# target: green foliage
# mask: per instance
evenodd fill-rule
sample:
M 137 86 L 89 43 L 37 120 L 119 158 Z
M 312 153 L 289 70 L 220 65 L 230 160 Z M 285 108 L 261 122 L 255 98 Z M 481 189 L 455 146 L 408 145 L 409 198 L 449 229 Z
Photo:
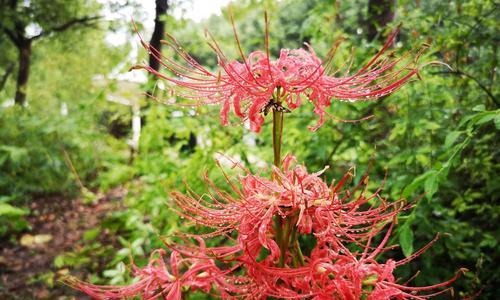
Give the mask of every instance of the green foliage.
M 411 226 L 413 219 L 412 217 L 411 217 L 407 219 L 403 225 L 399 227 L 399 243 L 401 247 L 403 254 L 407 257 L 409 257 L 413 252 L 414 234 L 412 230 Z
M 119 153 L 126 148 L 124 141 L 116 141 L 106 133 L 106 124 L 99 123 L 99 119 L 108 106 L 105 102 L 107 87 L 95 83 L 96 75 L 106 73 L 119 63 L 129 48 L 120 49 L 107 46 L 104 40 L 106 25 L 91 28 L 77 27 L 34 42 L 30 79 L 28 90 L 28 104 L 26 108 L 10 107 L 15 86 L 15 73 L 6 78 L 6 84 L 0 92 L 0 101 L 3 105 L 0 109 L 0 195 L 8 195 L 12 206 L 27 206 L 32 198 L 49 194 L 64 194 L 71 198 L 81 192 L 83 196 L 92 195 L 87 188 L 92 188 L 99 185 L 95 180 L 100 172 L 108 170 L 111 163 L 123 160 Z M 19 19 L 43 30 L 49 30 L 73 18 L 97 12 L 98 7 L 89 2 L 85 3 L 77 1 L 70 3 L 31 1 L 28 6 L 18 7 L 19 13 L 10 9 L 2 10 L 2 15 L 7 14 L 2 20 L 0 26 L 11 28 L 12 22 Z M 2 52 L 0 56 L 1 71 L 15 60 L 12 42 L 1 32 Z M 10 230 L 2 221 L 0 227 L 3 234 Z M 28 228 L 26 226 L 17 226 L 20 230 Z M 112 177 L 109 181 L 120 181 Z
M 4 236 L 8 233 L 17 232 L 28 229 L 29 225 L 22 217 L 28 214 L 29 212 L 28 210 L 19 208 L 12 205 L 7 202 L 14 200 L 12 198 L 5 196 L 2 197 L 0 197 L 0 236 Z
M 12 28 L 20 24 L 35 24 L 42 30 L 51 30 L 60 26 L 72 20 L 76 17 L 83 17 L 86 13 L 95 11 L 98 7 L 96 3 L 92 1 L 74 1 L 68 2 L 64 0 L 47 1 L 39 0 L 30 1 L 29 3 L 23 3 L 19 1 L 12 1 L 2 0 L 0 3 L 3 7 L 8 8 L 3 10 L 0 16 L 2 20 L 2 25 L 7 27 Z
M 26 211 L 15 207 L 7 203 L 0 203 L 0 216 L 5 217 L 18 217 L 26 214 Z
M 88 143 L 89 139 L 80 133 L 71 131 L 73 125 L 69 119 L 59 118 L 44 119 L 33 116 L 30 112 L 13 108 L 1 112 L 0 162 L 2 167 L 0 171 L 0 193 L 4 195 L 16 195 L 21 199 L 33 194 L 52 193 L 68 191 L 70 193 L 77 188 L 75 179 L 72 175 L 69 162 L 65 160 L 64 152 L 71 153 L 76 157 L 70 158 L 81 178 L 90 178 L 95 167 L 95 158 L 87 154 L 96 146 L 92 143 Z

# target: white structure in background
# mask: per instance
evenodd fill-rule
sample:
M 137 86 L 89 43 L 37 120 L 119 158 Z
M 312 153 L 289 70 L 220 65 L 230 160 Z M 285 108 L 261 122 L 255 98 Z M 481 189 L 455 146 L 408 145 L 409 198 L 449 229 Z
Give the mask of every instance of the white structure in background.
M 132 117 L 131 125 L 132 129 L 132 135 L 131 139 L 127 140 L 127 144 L 136 152 L 138 152 L 141 129 L 140 106 L 139 99 L 133 98 L 129 100 L 125 98 L 118 95 L 110 94 L 107 98 L 108 101 L 131 107 Z
M 139 72 L 128 72 L 137 74 L 131 75 L 127 78 L 123 78 L 123 74 L 120 74 L 118 70 L 116 69 L 110 73 L 109 80 L 102 75 L 95 76 L 93 79 L 95 85 L 101 87 L 106 87 L 110 85 L 110 80 L 115 80 L 114 84 L 116 87 L 114 92 L 108 92 L 106 100 L 111 102 L 130 107 L 132 116 L 131 126 L 132 130 L 132 137 L 127 142 L 135 153 L 138 150 L 141 130 L 141 119 L 140 102 L 145 96 L 140 85 L 147 80 L 146 76 L 141 76 Z
M 67 116 L 68 114 L 68 107 L 66 102 L 62 102 L 61 105 L 60 110 L 60 114 L 63 116 Z
M 15 105 L 15 101 L 14 98 L 10 98 L 2 102 L 1 106 L 5 108 L 14 106 Z
M 139 143 L 141 131 L 141 123 L 140 106 L 136 100 L 132 105 L 132 138 L 133 139 L 129 140 L 129 144 L 135 152 L 138 152 L 139 148 Z
M 142 93 L 140 88 L 139 83 L 125 80 L 118 80 L 116 84 L 117 84 L 117 92 L 108 93 L 107 100 L 112 102 L 130 107 L 132 116 L 131 120 L 132 136 L 127 142 L 134 152 L 138 152 L 141 129 L 141 117 L 140 102 L 141 98 L 145 97 Z

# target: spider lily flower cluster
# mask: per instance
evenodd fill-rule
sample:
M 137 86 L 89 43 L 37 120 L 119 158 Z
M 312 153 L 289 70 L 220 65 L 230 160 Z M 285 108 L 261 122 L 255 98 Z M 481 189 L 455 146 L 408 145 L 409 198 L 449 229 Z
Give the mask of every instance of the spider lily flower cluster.
M 332 104 L 332 99 L 347 100 L 351 102 L 373 100 L 390 94 L 397 90 L 418 73 L 417 62 L 421 52 L 417 53 L 409 62 L 408 55 L 394 59 L 392 54 L 384 55 L 393 43 L 399 29 L 393 32 L 378 53 L 357 71 L 351 72 L 351 64 L 344 64 L 344 68 L 334 69 L 332 64 L 339 42 L 331 48 L 325 59 L 321 60 L 310 45 L 306 44 L 306 49 L 282 49 L 277 59 L 270 59 L 268 44 L 268 35 L 266 29 L 266 51 L 255 51 L 246 56 L 243 52 L 233 23 L 234 34 L 242 60 L 229 60 L 211 34 L 209 44 L 217 56 L 219 72 L 211 72 L 196 61 L 190 54 L 185 51 L 175 38 L 169 35 L 163 43 L 171 48 L 185 63 L 178 63 L 140 39 L 144 47 L 167 70 L 174 76 L 157 71 L 146 64 L 133 67 L 145 69 L 159 78 L 170 82 L 172 90 L 180 97 L 189 101 L 186 105 L 196 106 L 210 104 L 221 104 L 220 119 L 223 125 L 229 125 L 229 114 L 231 109 L 238 118 L 250 121 L 250 128 L 256 132 L 260 131 L 269 106 L 281 107 L 288 112 L 302 105 L 305 99 L 314 105 L 314 113 L 319 117 L 316 125 L 308 128 L 314 132 L 325 122 L 326 108 Z M 400 62 L 404 65 L 398 68 Z
M 165 250 L 157 250 L 148 266 L 141 269 L 134 267 L 133 271 L 137 278 L 137 282 L 129 286 L 98 286 L 75 280 L 70 281 L 71 285 L 97 299 L 111 299 L 132 297 L 140 295 L 144 299 L 181 299 L 181 291 L 201 290 L 206 293 L 212 293 L 223 299 L 264 299 L 268 297 L 298 299 L 423 299 L 446 292 L 448 288 L 440 289 L 455 280 L 458 274 L 446 282 L 426 287 L 413 287 L 397 282 L 393 274 L 394 269 L 412 260 L 430 247 L 437 238 L 410 257 L 397 261 L 389 259 L 383 263 L 376 261 L 377 256 L 391 248 L 386 246 L 394 225 L 393 220 L 398 213 L 410 207 L 401 201 L 389 203 L 379 196 L 380 189 L 368 196 L 366 190 L 368 179 L 367 175 L 351 191 L 343 187 L 351 176 L 347 174 L 337 183 L 328 185 L 319 177 L 322 172 L 308 173 L 304 165 L 293 165 L 295 158 L 289 155 L 283 160 L 283 169 L 272 168 L 272 179 L 252 174 L 244 169 L 245 174 L 232 180 L 228 178 L 228 186 L 232 187 L 232 191 L 223 191 L 207 178 L 211 191 L 205 195 L 174 193 L 170 195 L 180 209 L 179 215 L 197 224 L 212 228 L 210 234 L 180 234 L 182 242 L 175 243 L 164 241 L 171 252 L 168 266 L 164 260 Z M 300 242 L 293 237 L 298 235 L 305 235 L 316 240 L 315 246 L 307 253 L 302 253 Z M 211 247 L 206 246 L 205 240 L 222 236 L 229 240 L 231 245 Z M 377 246 L 371 244 L 377 235 L 383 236 Z M 293 222 L 278 222 L 283 219 L 289 219 Z
M 388 201 L 380 195 L 381 187 L 372 193 L 368 192 L 368 175 L 350 188 L 352 176 L 349 172 L 337 181 L 328 184 L 321 177 L 329 167 L 311 174 L 292 154 L 281 158 L 281 146 L 284 113 L 289 112 L 301 105 L 303 98 L 312 103 L 319 120 L 313 131 L 321 125 L 333 98 L 362 101 L 388 95 L 396 90 L 418 73 L 418 68 L 410 64 L 398 69 L 397 65 L 406 58 L 395 59 L 383 56 L 395 38 L 397 31 L 393 32 L 384 46 L 365 66 L 352 74 L 348 71 L 338 77 L 341 71 L 331 71 L 331 64 L 336 48 L 332 49 L 325 60 L 320 60 L 308 44 L 307 49 L 281 50 L 279 57 L 272 61 L 269 54 L 266 16 L 266 51 L 256 51 L 245 57 L 235 30 L 235 37 L 242 61 L 229 61 L 213 38 L 211 46 L 217 55 L 221 71 L 217 73 L 210 72 L 183 50 L 172 36 L 163 42 L 170 46 L 185 63 L 179 63 L 143 42 L 144 47 L 168 70 L 178 77 L 170 77 L 145 66 L 138 66 L 172 83 L 181 97 L 192 100 L 192 105 L 221 104 L 221 123 L 228 124 L 231 109 L 240 119 L 249 119 L 252 130 L 259 132 L 267 114 L 272 110 L 274 164 L 269 170 L 270 176 L 253 174 L 240 164 L 234 163 L 242 174 L 231 179 L 223 170 L 227 182 L 226 187 L 219 187 L 205 175 L 209 191 L 200 196 L 191 190 L 185 194 L 175 191 L 170 194 L 176 212 L 187 221 L 211 229 L 202 234 L 178 234 L 172 239 L 164 240 L 168 252 L 162 249 L 153 252 L 149 265 L 142 268 L 133 265 L 134 283 L 128 286 L 98 286 L 72 278 L 65 280 L 68 284 L 97 299 L 112 299 L 138 297 L 145 299 L 183 299 L 183 293 L 198 290 L 221 299 L 264 299 L 268 298 L 354 300 L 427 299 L 450 290 L 449 286 L 458 276 L 462 270 L 446 282 L 428 286 L 413 287 L 396 279 L 393 270 L 416 258 L 429 248 L 438 238 L 410 256 L 400 260 L 390 259 L 380 262 L 379 256 L 394 247 L 388 245 L 397 215 L 412 206 L 402 200 Z M 207 246 L 221 240 L 225 241 L 222 245 Z

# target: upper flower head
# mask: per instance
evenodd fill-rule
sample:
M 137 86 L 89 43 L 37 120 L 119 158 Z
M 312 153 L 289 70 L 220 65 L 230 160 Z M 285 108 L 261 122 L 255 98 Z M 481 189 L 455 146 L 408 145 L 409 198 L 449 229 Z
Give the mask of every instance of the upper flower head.
M 323 124 L 326 112 L 325 108 L 331 105 L 331 99 L 355 101 L 366 101 L 388 95 L 396 90 L 419 72 L 413 61 L 405 63 L 400 69 L 395 67 L 407 57 L 395 58 L 383 55 L 393 42 L 398 30 L 394 31 L 380 50 L 368 63 L 355 72 L 350 72 L 350 67 L 340 75 L 341 70 L 332 70 L 332 63 L 338 44 L 331 48 L 325 59 L 319 59 L 310 45 L 306 44 L 306 49 L 281 49 L 278 59 L 270 59 L 268 46 L 267 17 L 266 19 L 266 51 L 255 51 L 246 56 L 242 49 L 233 23 L 233 31 L 240 55 L 240 60 L 229 60 L 211 34 L 209 44 L 217 56 L 219 71 L 211 72 L 189 55 L 171 35 L 167 35 L 167 39 L 161 42 L 173 49 L 184 62 L 180 63 L 164 55 L 141 39 L 144 48 L 175 76 L 158 72 L 147 65 L 140 65 L 135 68 L 144 68 L 158 77 L 173 84 L 172 89 L 181 97 L 192 100 L 190 105 L 221 104 L 220 116 L 222 124 L 229 125 L 229 113 L 231 109 L 238 118 L 249 119 L 252 131 L 259 132 L 264 120 L 263 116 L 271 109 L 293 110 L 302 104 L 304 98 L 314 105 L 314 113 L 320 116 L 317 124 L 309 129 L 315 130 Z M 421 53 L 416 53 L 415 62 Z

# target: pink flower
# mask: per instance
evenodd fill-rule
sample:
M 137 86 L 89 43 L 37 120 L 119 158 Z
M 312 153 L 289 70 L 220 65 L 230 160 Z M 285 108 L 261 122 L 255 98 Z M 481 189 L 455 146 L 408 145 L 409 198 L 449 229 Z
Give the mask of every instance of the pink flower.
M 336 184 L 327 185 L 320 177 L 325 170 L 310 174 L 303 165 L 297 164 L 293 156 L 287 155 L 282 163 L 282 170 L 273 166 L 271 179 L 252 174 L 242 167 L 244 174 L 232 180 L 224 173 L 231 191 L 219 189 L 209 178 L 205 179 L 211 190 L 200 196 L 191 191 L 186 195 L 175 191 L 170 195 L 179 208 L 178 214 L 190 221 L 214 229 L 203 234 L 180 234 L 173 238 L 175 242 L 164 241 L 171 252 L 169 264 L 164 261 L 165 252 L 158 249 L 147 266 L 141 269 L 133 267 L 136 282 L 128 286 L 96 286 L 76 280 L 68 280 L 69 284 L 97 299 L 110 299 L 140 296 L 144 299 L 180 299 L 182 290 L 200 290 L 206 293 L 212 293 L 223 299 L 263 299 L 267 298 L 356 300 L 361 299 L 410 299 L 421 300 L 448 291 L 446 287 L 456 279 L 459 273 L 449 281 L 431 286 L 413 287 L 398 282 L 392 273 L 396 268 L 411 261 L 430 247 L 436 239 L 409 257 L 398 261 L 391 259 L 382 262 L 376 261 L 379 256 L 393 247 L 386 246 L 392 231 L 396 214 L 409 207 L 400 201 L 388 203 L 379 196 L 380 189 L 371 195 L 366 195 L 367 176 L 350 191 L 344 188 L 351 174 L 346 175 Z M 316 240 L 311 252 L 302 254 L 299 243 L 282 248 L 283 235 L 287 237 L 300 233 Z M 208 247 L 204 241 L 212 238 L 224 238 L 227 242 L 222 246 Z M 374 240 L 380 241 L 377 246 L 372 245 Z M 376 236 L 385 230 L 382 238 Z M 280 220 L 287 220 L 292 222 L 276 222 Z
M 177 251 L 173 251 L 170 255 L 169 265 L 164 261 L 165 250 L 160 249 L 153 252 L 149 264 L 143 268 L 133 267 L 133 273 L 136 278 L 136 282 L 127 286 L 100 286 L 80 281 L 74 278 L 67 279 L 66 283 L 75 288 L 85 293 L 95 299 L 122 299 L 135 297 L 140 295 L 142 299 L 181 299 L 181 290 L 184 286 L 193 290 L 199 289 L 208 293 L 216 278 L 223 273 L 216 267 L 214 262 L 210 259 L 196 259 L 194 258 L 182 259 Z M 181 269 L 185 269 L 185 272 L 181 274 Z
M 415 55 L 414 61 L 404 63 L 407 56 L 397 59 L 383 55 L 394 41 L 399 29 L 392 33 L 385 44 L 373 58 L 356 72 L 351 73 L 350 68 L 333 70 L 332 64 L 338 44 L 331 49 L 324 60 L 319 59 L 310 45 L 305 45 L 307 49 L 281 50 L 278 58 L 272 60 L 269 55 L 267 25 L 266 29 L 266 51 L 255 51 L 246 56 L 243 52 L 233 23 L 234 36 L 240 53 L 241 61 L 229 60 L 223 52 L 215 39 L 210 34 L 210 45 L 218 59 L 219 71 L 211 72 L 195 60 L 190 54 L 183 50 L 180 44 L 170 35 L 162 42 L 173 50 L 184 62 L 179 63 L 159 52 L 141 39 L 144 48 L 159 61 L 161 65 L 173 75 L 160 73 L 147 65 L 139 65 L 134 68 L 142 68 L 171 83 L 173 89 L 180 97 L 191 100 L 187 105 L 221 104 L 220 116 L 222 125 L 228 125 L 230 111 L 243 120 L 249 119 L 252 131 L 259 132 L 264 121 L 264 117 L 270 109 L 292 110 L 300 106 L 305 99 L 314 105 L 314 113 L 320 116 L 317 124 L 309 129 L 316 130 L 325 122 L 326 108 L 330 106 L 332 99 L 355 101 L 365 101 L 379 98 L 387 95 L 398 89 L 418 73 L 418 68 L 414 65 L 420 54 Z M 399 63 L 403 63 L 402 67 L 397 68 Z
M 187 195 L 174 191 L 171 196 L 177 206 L 181 208 L 180 215 L 201 225 L 212 227 L 217 235 L 224 234 L 237 230 L 239 234 L 238 240 L 242 247 L 255 246 L 251 252 L 256 258 L 262 246 L 271 252 L 267 260 L 274 261 L 279 258 L 279 247 L 273 237 L 273 217 L 291 218 L 299 233 L 306 234 L 314 234 L 319 240 L 330 243 L 331 246 L 337 248 L 341 243 L 363 240 L 381 228 L 380 224 L 391 219 L 404 208 L 400 200 L 390 203 L 380 200 L 376 207 L 368 205 L 368 201 L 379 198 L 378 191 L 368 197 L 362 189 L 368 182 L 365 177 L 352 191 L 340 191 L 350 174 L 345 175 L 336 185 L 328 185 L 319 177 L 325 170 L 314 173 L 308 173 L 304 165 L 295 165 L 296 158 L 288 154 L 283 161 L 283 171 L 272 166 L 273 180 L 251 174 L 244 169 L 245 175 L 239 178 L 240 187 L 230 182 L 236 196 L 232 196 L 220 190 L 206 177 L 208 183 L 215 192 L 205 196 Z M 360 192 L 355 199 L 351 199 L 356 191 Z M 289 256 L 284 260 L 292 260 Z
M 333 251 L 324 245 L 315 248 L 311 256 L 312 277 L 314 281 L 313 288 L 317 294 L 317 299 L 361 299 L 365 298 L 371 300 L 412 299 L 419 300 L 428 299 L 451 290 L 451 288 L 445 288 L 455 281 L 459 275 L 467 270 L 462 268 L 449 280 L 435 285 L 419 287 L 408 286 L 408 281 L 404 283 L 397 283 L 393 273 L 396 268 L 409 262 L 423 253 L 437 241 L 437 237 L 421 249 L 409 257 L 398 261 L 390 259 L 383 263 L 376 262 L 376 257 L 390 248 L 384 248 L 392 231 L 392 224 L 379 245 L 373 248 L 369 241 L 364 247 L 364 251 L 360 253 L 352 253 L 346 247 L 340 252 Z

